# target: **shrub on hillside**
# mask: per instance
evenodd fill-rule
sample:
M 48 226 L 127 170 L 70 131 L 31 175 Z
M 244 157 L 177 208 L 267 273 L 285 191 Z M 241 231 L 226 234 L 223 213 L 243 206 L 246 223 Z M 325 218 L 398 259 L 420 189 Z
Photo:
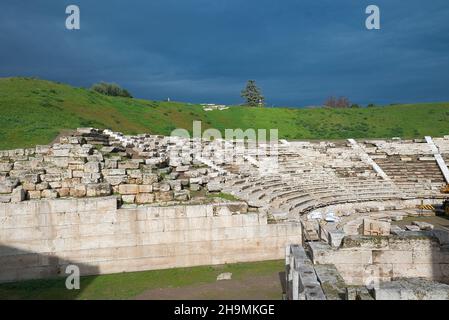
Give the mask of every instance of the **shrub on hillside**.
M 112 83 L 101 82 L 96 84 L 95 84 L 90 88 L 93 90 L 101 94 L 107 95 L 110 96 L 118 96 L 123 97 L 132 98 L 131 94 L 125 89 L 121 88 L 118 84 Z
M 348 98 L 344 97 L 341 97 L 337 98 L 332 96 L 328 98 L 325 103 L 325 106 L 332 108 L 349 108 L 351 104 Z

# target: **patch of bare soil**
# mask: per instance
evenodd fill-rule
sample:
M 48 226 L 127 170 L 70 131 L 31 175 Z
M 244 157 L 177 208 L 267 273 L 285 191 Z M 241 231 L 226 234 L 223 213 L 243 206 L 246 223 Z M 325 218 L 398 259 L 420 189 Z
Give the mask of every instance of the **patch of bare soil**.
M 249 300 L 253 299 L 260 300 L 280 300 L 282 297 L 282 287 L 278 272 L 268 276 L 253 276 L 242 279 L 217 281 L 212 283 L 194 285 L 178 288 L 165 288 L 148 290 L 134 298 L 138 300 Z
M 56 143 L 59 143 L 60 138 L 66 136 L 70 136 L 76 133 L 76 130 L 68 129 L 62 129 L 59 134 L 53 140 L 50 144 L 52 145 Z

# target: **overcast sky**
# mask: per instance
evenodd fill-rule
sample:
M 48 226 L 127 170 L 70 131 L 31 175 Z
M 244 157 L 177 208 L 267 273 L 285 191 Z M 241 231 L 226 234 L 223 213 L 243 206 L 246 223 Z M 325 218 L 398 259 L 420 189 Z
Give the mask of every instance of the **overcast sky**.
M 362 104 L 373 103 L 383 104 L 407 102 L 449 101 L 449 0 L 372 0 L 145 0 L 71 0 L 0 0 L 0 76 L 32 76 L 87 87 L 98 81 L 116 82 L 128 89 L 137 97 L 158 100 L 169 98 L 179 101 L 235 104 L 241 102 L 240 93 L 247 79 L 255 79 L 262 89 L 269 105 L 285 106 L 321 105 L 328 95 L 345 95 L 353 102 Z M 81 12 L 81 29 L 76 31 L 65 30 L 65 7 L 70 4 L 79 5 Z M 381 30 L 369 31 L 365 28 L 365 9 L 370 4 L 377 4 L 381 10 Z

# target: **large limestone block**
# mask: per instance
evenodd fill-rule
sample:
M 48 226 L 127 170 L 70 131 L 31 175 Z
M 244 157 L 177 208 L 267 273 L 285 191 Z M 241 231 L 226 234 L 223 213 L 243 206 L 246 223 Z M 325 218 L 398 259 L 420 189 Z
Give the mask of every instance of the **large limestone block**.
M 209 192 L 220 192 L 223 188 L 223 187 L 220 183 L 214 182 L 210 182 L 207 184 L 207 188 Z
M 138 186 L 139 192 L 140 193 L 149 193 L 153 192 L 153 188 L 152 185 L 140 185 Z
M 171 187 L 169 183 L 160 183 L 159 187 L 159 191 L 163 192 L 167 192 L 171 190 Z
M 51 189 L 63 188 L 62 187 L 62 182 L 50 182 L 49 184 Z
M 72 170 L 72 177 L 75 178 L 83 178 L 85 173 L 83 170 L 83 169 L 81 170 Z
M 103 162 L 104 159 L 102 154 L 96 153 L 95 154 L 89 155 L 86 157 L 89 163 L 90 162 Z
M 84 171 L 90 173 L 96 173 L 100 172 L 100 163 L 98 162 L 88 162 L 84 164 Z
M 374 288 L 374 292 L 376 300 L 449 300 L 449 286 L 445 284 L 435 282 L 423 279 L 401 279 L 391 282 L 383 282 Z
M 53 148 L 52 153 L 54 157 L 68 157 L 70 154 L 70 150 L 69 148 L 61 149 L 57 149 Z
M 104 180 L 111 184 L 113 186 L 118 186 L 123 183 L 125 183 L 128 181 L 128 177 L 125 175 L 113 175 L 111 176 L 104 176 Z
M 36 185 L 32 183 L 31 183 L 26 182 L 22 183 L 22 188 L 23 186 L 24 190 L 28 191 L 32 191 L 36 190 Z
M 142 179 L 142 171 L 134 169 L 128 169 L 127 171 L 126 169 L 126 174 L 131 178 L 138 179 Z
M 58 197 L 58 192 L 55 190 L 51 189 L 47 189 L 42 191 L 41 192 L 41 197 L 43 198 L 54 199 Z
M 8 162 L 0 162 L 0 172 L 8 172 L 12 170 L 13 168 L 13 164 Z
M 136 184 L 123 184 L 119 186 L 119 193 L 123 195 L 134 195 L 139 193 L 139 186 Z
M 11 200 L 11 195 L 0 194 L 0 203 L 9 203 Z
M 80 198 L 85 197 L 87 192 L 86 185 L 82 184 L 77 184 L 79 185 L 76 185 L 72 188 L 70 190 L 70 196 Z
M 136 195 L 136 203 L 139 204 L 144 204 L 153 203 L 155 198 L 155 195 L 151 193 L 140 193 Z
M 22 183 L 25 183 L 36 184 L 40 182 L 41 182 L 39 174 L 26 174 L 21 180 Z
M 174 194 L 174 200 L 179 201 L 188 201 L 190 198 L 190 192 L 187 190 L 181 190 L 179 191 L 175 191 Z
M 42 180 L 45 182 L 54 182 L 61 181 L 62 179 L 62 177 L 60 173 L 50 174 L 46 173 L 48 174 L 41 175 Z
M 1 182 L 0 183 L 0 194 L 2 194 L 11 193 L 15 187 L 19 184 L 19 180 L 17 179 L 7 178 L 7 179 Z
M 317 243 L 309 243 L 312 253 L 313 263 L 324 264 L 333 264 L 337 265 L 342 264 L 353 264 L 355 263 L 363 265 L 364 264 L 372 264 L 372 254 L 371 250 L 359 249 L 332 249 L 329 245 L 325 244 Z
M 36 145 L 35 149 L 36 153 L 41 154 L 45 154 L 49 153 L 50 149 L 50 146 L 46 145 Z
M 86 194 L 88 197 L 92 197 L 105 196 L 111 195 L 112 191 L 111 185 L 108 183 L 99 183 L 97 184 L 89 184 L 87 185 Z
M 143 176 L 143 184 L 153 185 L 151 184 L 156 183 L 157 183 L 159 179 L 157 174 L 149 173 L 144 173 Z
M 134 203 L 135 201 L 136 195 L 132 194 L 130 195 L 122 195 L 122 201 L 127 204 Z
M 182 189 L 181 181 L 177 180 L 172 180 L 168 182 L 170 183 L 169 184 L 172 190 L 177 191 L 181 191 Z
M 120 162 L 118 164 L 118 168 L 121 169 L 139 169 L 140 165 L 140 163 L 143 163 L 143 159 L 142 161 L 138 160 L 130 160 L 126 161 Z
M 418 226 L 420 230 L 429 231 L 433 230 L 434 228 L 435 227 L 431 224 L 426 222 L 417 221 L 413 221 L 412 224 L 413 225 Z
M 108 169 L 117 169 L 118 167 L 118 161 L 116 160 L 109 159 L 105 159 L 105 168 Z
M 407 264 L 405 263 L 403 264 L 393 264 L 393 278 L 400 278 L 402 277 L 407 278 L 418 278 L 435 279 L 439 279 L 441 275 L 441 271 L 438 264 L 419 264 L 411 263 Z
M 187 165 L 183 165 L 185 166 L 177 166 L 176 168 L 176 172 L 184 172 L 188 171 L 190 167 Z
M 413 254 L 412 250 L 403 251 L 397 250 L 372 250 L 373 260 L 373 264 L 409 264 L 413 263 Z
M 117 176 L 126 175 L 126 169 L 105 169 L 101 172 L 106 176 Z
M 430 248 L 426 250 L 412 250 L 412 256 L 414 265 L 415 264 L 423 264 L 442 263 L 449 263 L 449 260 L 445 261 L 444 260 L 444 254 L 442 254 L 438 248 Z
M 336 268 L 332 265 L 315 265 L 314 268 L 318 279 L 325 295 L 328 300 L 343 300 L 345 296 L 346 290 L 346 285 L 343 279 Z
M 31 200 L 40 199 L 41 197 L 41 191 L 28 191 L 27 194 L 27 198 Z
M 173 201 L 173 191 L 168 191 L 164 192 L 156 192 L 155 194 L 157 202 L 158 201 L 164 202 Z
M 25 200 L 26 198 L 26 191 L 22 188 L 24 187 L 20 186 L 14 189 L 11 195 L 11 202 L 20 202 Z
M 410 236 L 408 233 L 403 236 L 399 237 L 393 237 L 389 239 L 389 248 L 393 250 L 430 250 L 433 248 L 438 248 L 439 246 L 438 240 L 430 235 L 427 235 L 422 232 L 419 232 L 415 234 L 410 232 Z

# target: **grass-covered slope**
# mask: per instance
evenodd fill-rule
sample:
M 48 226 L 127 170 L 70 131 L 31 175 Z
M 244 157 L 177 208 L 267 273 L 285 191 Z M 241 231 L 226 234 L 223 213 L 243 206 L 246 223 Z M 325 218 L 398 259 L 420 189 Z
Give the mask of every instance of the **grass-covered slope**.
M 50 143 L 61 130 L 87 126 L 91 127 L 108 128 L 130 134 L 139 133 L 169 134 L 175 128 L 191 129 L 193 120 L 201 120 L 204 128 L 215 128 L 222 131 L 227 128 L 279 129 L 280 138 L 297 139 L 383 138 L 397 136 L 409 138 L 427 135 L 440 136 L 449 134 L 449 103 L 438 103 L 403 105 L 357 109 L 291 109 L 283 108 L 269 109 L 236 107 L 223 111 L 203 111 L 201 106 L 174 102 L 160 102 L 104 96 L 89 90 L 42 80 L 22 78 L 0 78 L 0 149 L 6 149 Z

